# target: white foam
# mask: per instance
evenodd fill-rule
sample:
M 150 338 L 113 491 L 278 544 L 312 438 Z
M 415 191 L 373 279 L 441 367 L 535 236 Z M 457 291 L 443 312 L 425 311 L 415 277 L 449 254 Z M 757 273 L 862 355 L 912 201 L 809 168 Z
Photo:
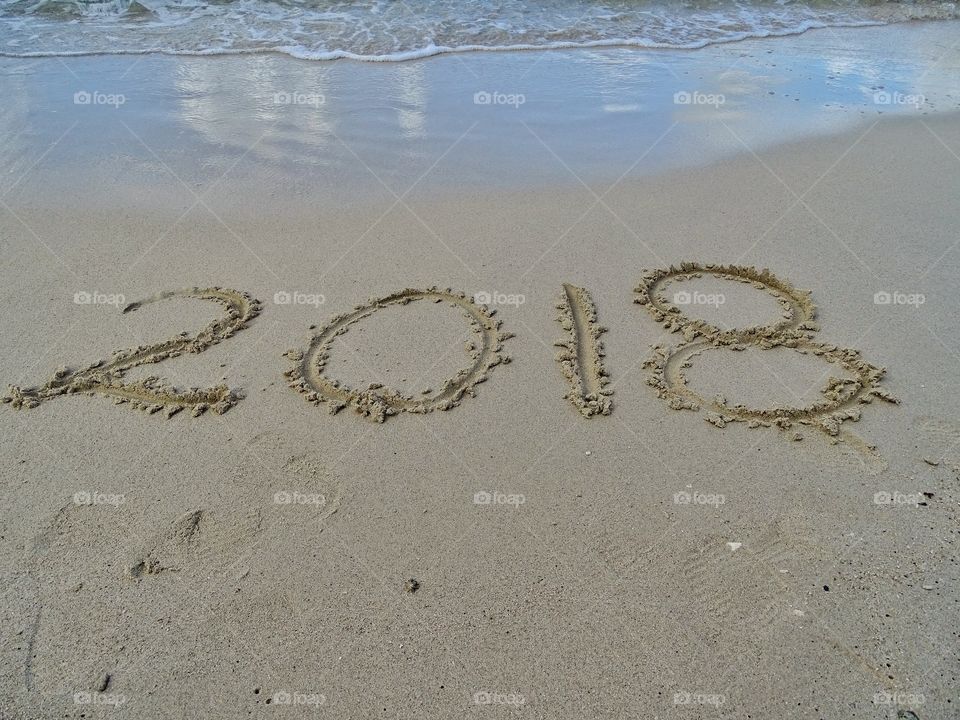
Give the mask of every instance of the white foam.
M 955 4 L 935 2 L 875 5 L 851 0 L 822 1 L 815 9 L 801 2 L 704 2 L 700 0 L 675 0 L 638 5 L 617 0 L 584 3 L 577 0 L 512 0 L 463 3 L 453 0 L 406 0 L 401 11 L 392 3 L 327 0 L 237 0 L 225 6 L 184 0 L 107 0 L 66 5 L 55 0 L 43 0 L 25 10 L 19 0 L 0 0 L 0 56 L 24 58 L 146 54 L 211 55 L 282 53 L 298 59 L 320 61 L 342 59 L 370 62 L 399 62 L 450 53 L 613 47 L 692 49 L 755 38 L 795 35 L 814 28 L 871 26 L 918 18 L 957 18 L 960 14 Z
M 139 49 L 118 49 L 10 52 L 0 50 L 0 56 L 22 58 L 61 57 L 76 57 L 96 55 L 130 55 L 159 54 L 185 56 L 203 56 L 277 53 L 304 60 L 333 60 L 344 59 L 366 62 L 401 62 L 444 54 L 476 52 L 501 52 L 561 49 L 585 49 L 603 47 L 632 47 L 652 49 L 699 49 L 710 45 L 734 42 L 755 38 L 782 37 L 801 34 L 811 29 L 830 27 L 864 27 L 887 25 L 879 21 L 861 21 L 830 25 L 819 23 L 807 23 L 798 28 L 780 31 L 743 32 L 716 40 L 701 40 L 684 43 L 671 43 L 655 42 L 640 38 L 614 38 L 581 42 L 573 41 L 559 41 L 505 45 L 479 45 L 441 46 L 433 45 L 404 51 L 379 54 L 361 54 L 342 49 L 328 50 L 316 50 L 301 46 L 287 46 L 240 48 L 213 47 L 191 50 L 158 47 Z

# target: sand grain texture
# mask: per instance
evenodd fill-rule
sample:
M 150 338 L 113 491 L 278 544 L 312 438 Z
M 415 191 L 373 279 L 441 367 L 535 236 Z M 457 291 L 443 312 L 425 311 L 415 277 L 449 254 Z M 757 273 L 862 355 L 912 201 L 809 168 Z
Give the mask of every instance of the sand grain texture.
M 555 343 L 561 350 L 557 357 L 564 375 L 571 385 L 571 390 L 566 396 L 585 418 L 599 414 L 608 415 L 612 410 L 612 389 L 607 388 L 609 381 L 604 362 L 605 355 L 600 337 L 607 329 L 597 324 L 597 311 L 589 294 L 585 289 L 565 283 L 563 287 L 563 297 L 558 305 L 560 325 L 569 333 L 569 339 Z

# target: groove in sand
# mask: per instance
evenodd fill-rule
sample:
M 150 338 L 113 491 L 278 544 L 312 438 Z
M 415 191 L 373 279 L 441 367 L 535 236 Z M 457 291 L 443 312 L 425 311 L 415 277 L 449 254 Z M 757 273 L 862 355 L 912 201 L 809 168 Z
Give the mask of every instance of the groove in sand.
M 646 306 L 656 320 L 672 332 L 681 332 L 686 340 L 690 341 L 699 336 L 710 338 L 722 344 L 753 343 L 764 346 L 768 343 L 777 343 L 787 338 L 808 336 L 819 329 L 815 322 L 816 307 L 812 302 L 808 291 L 798 290 L 766 269 L 760 270 L 751 266 L 721 265 L 685 262 L 678 265 L 645 273 L 635 291 L 637 295 L 634 302 Z M 749 285 L 769 293 L 780 303 L 784 313 L 779 321 L 763 326 L 724 330 L 700 319 L 688 317 L 663 294 L 664 289 L 671 281 L 700 278 L 705 274 Z
M 152 414 L 164 409 L 168 418 L 189 407 L 193 416 L 199 416 L 209 409 L 219 414 L 224 413 L 240 399 L 240 395 L 224 385 L 203 389 L 177 390 L 165 380 L 154 376 L 132 383 L 120 382 L 127 371 L 140 365 L 153 364 L 184 354 L 197 354 L 230 337 L 247 326 L 248 321 L 260 313 L 261 304 L 246 293 L 218 287 L 166 291 L 146 299 L 128 304 L 121 312 L 131 312 L 147 304 L 175 297 L 184 297 L 214 301 L 226 307 L 226 316 L 216 319 L 195 335 L 184 334 L 158 343 L 114 352 L 111 360 L 100 360 L 84 368 L 73 370 L 63 367 L 59 368 L 51 379 L 40 387 L 26 388 L 10 385 L 3 401 L 16 409 L 37 407 L 44 401 L 60 396 L 75 393 L 98 394 L 113 398 L 116 404 L 126 404 Z
M 290 350 L 285 355 L 294 362 L 294 367 L 286 372 L 291 387 L 305 394 L 308 401 L 316 405 L 328 401 L 332 415 L 349 405 L 360 415 L 381 423 L 388 417 L 402 412 L 421 413 L 450 409 L 459 405 L 464 395 L 475 396 L 474 387 L 487 379 L 490 369 L 502 363 L 508 363 L 510 358 L 502 353 L 502 342 L 513 334 L 500 331 L 501 322 L 493 317 L 495 312 L 474 303 L 464 293 L 433 287 L 424 290 L 406 289 L 355 307 L 352 311 L 335 317 L 313 337 L 306 351 Z M 403 305 L 424 299 L 447 303 L 463 312 L 477 337 L 470 351 L 472 364 L 444 383 L 440 390 L 423 398 L 415 399 L 377 383 L 371 383 L 366 389 L 358 390 L 325 376 L 324 371 L 334 339 L 348 331 L 350 326 L 368 317 L 381 308 L 395 304 Z
M 746 422 L 750 428 L 775 426 L 787 430 L 797 424 L 814 426 L 838 442 L 842 423 L 847 420 L 859 421 L 862 406 L 877 398 L 893 403 L 899 402 L 879 385 L 886 370 L 864 361 L 857 350 L 816 342 L 811 338 L 819 328 L 814 322 L 816 311 L 807 291 L 798 290 L 769 271 L 747 266 L 687 264 L 645 273 L 638 288 L 635 302 L 646 306 L 655 319 L 671 331 L 682 333 L 686 341 L 673 348 L 655 346 L 653 356 L 643 365 L 652 371 L 647 381 L 673 409 L 708 410 L 705 420 L 722 429 L 728 422 Z M 824 399 L 803 407 L 780 406 L 767 408 L 753 408 L 740 404 L 730 406 L 722 396 L 709 401 L 688 387 L 683 371 L 703 352 L 716 349 L 742 350 L 751 345 L 766 349 L 785 346 L 804 354 L 813 354 L 848 371 L 854 378 L 830 378 L 822 392 Z M 773 295 L 783 307 L 782 319 L 769 325 L 723 330 L 700 319 L 687 317 L 663 295 L 663 287 L 674 278 L 699 278 L 706 274 L 750 284 Z
M 606 387 L 609 381 L 603 362 L 605 355 L 600 337 L 607 329 L 597 324 L 597 312 L 589 294 L 584 288 L 565 283 L 561 300 L 557 305 L 559 312 L 558 321 L 569 334 L 569 339 L 556 342 L 555 346 L 562 348 L 557 357 L 564 375 L 572 387 L 565 397 L 570 400 L 583 416 L 590 417 L 598 414 L 607 415 L 612 411 L 611 390 Z

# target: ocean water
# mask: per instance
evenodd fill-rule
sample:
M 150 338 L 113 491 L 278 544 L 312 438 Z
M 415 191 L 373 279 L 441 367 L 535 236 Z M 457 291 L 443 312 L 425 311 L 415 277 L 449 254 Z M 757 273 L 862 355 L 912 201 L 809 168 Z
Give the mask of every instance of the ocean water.
M 813 28 L 878 25 L 915 20 L 957 19 L 960 15 L 957 3 L 928 0 L 893 2 L 858 0 L 761 0 L 757 1 L 699 0 L 371 0 L 348 2 L 333 0 L 0 0 L 0 55 L 15 57 L 155 53 L 199 55 L 275 52 L 313 61 L 346 58 L 370 61 L 398 61 L 442 53 L 470 51 L 612 46 L 656 48 L 693 48 L 751 38 L 797 34 Z

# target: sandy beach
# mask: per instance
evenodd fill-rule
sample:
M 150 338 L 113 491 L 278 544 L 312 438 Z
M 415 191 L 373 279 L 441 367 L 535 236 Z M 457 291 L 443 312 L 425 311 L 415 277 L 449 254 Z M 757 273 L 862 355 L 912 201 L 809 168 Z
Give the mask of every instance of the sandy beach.
M 844 28 L 682 51 L 625 48 L 447 55 L 400 63 L 314 62 L 279 56 L 0 58 L 5 95 L 0 231 L 4 260 L 0 376 L 11 388 L 0 411 L 0 469 L 6 500 L 0 515 L 0 718 L 436 718 L 520 715 L 531 718 L 953 718 L 958 714 L 958 538 L 960 462 L 958 295 L 960 264 L 960 53 L 956 21 L 858 29 Z

